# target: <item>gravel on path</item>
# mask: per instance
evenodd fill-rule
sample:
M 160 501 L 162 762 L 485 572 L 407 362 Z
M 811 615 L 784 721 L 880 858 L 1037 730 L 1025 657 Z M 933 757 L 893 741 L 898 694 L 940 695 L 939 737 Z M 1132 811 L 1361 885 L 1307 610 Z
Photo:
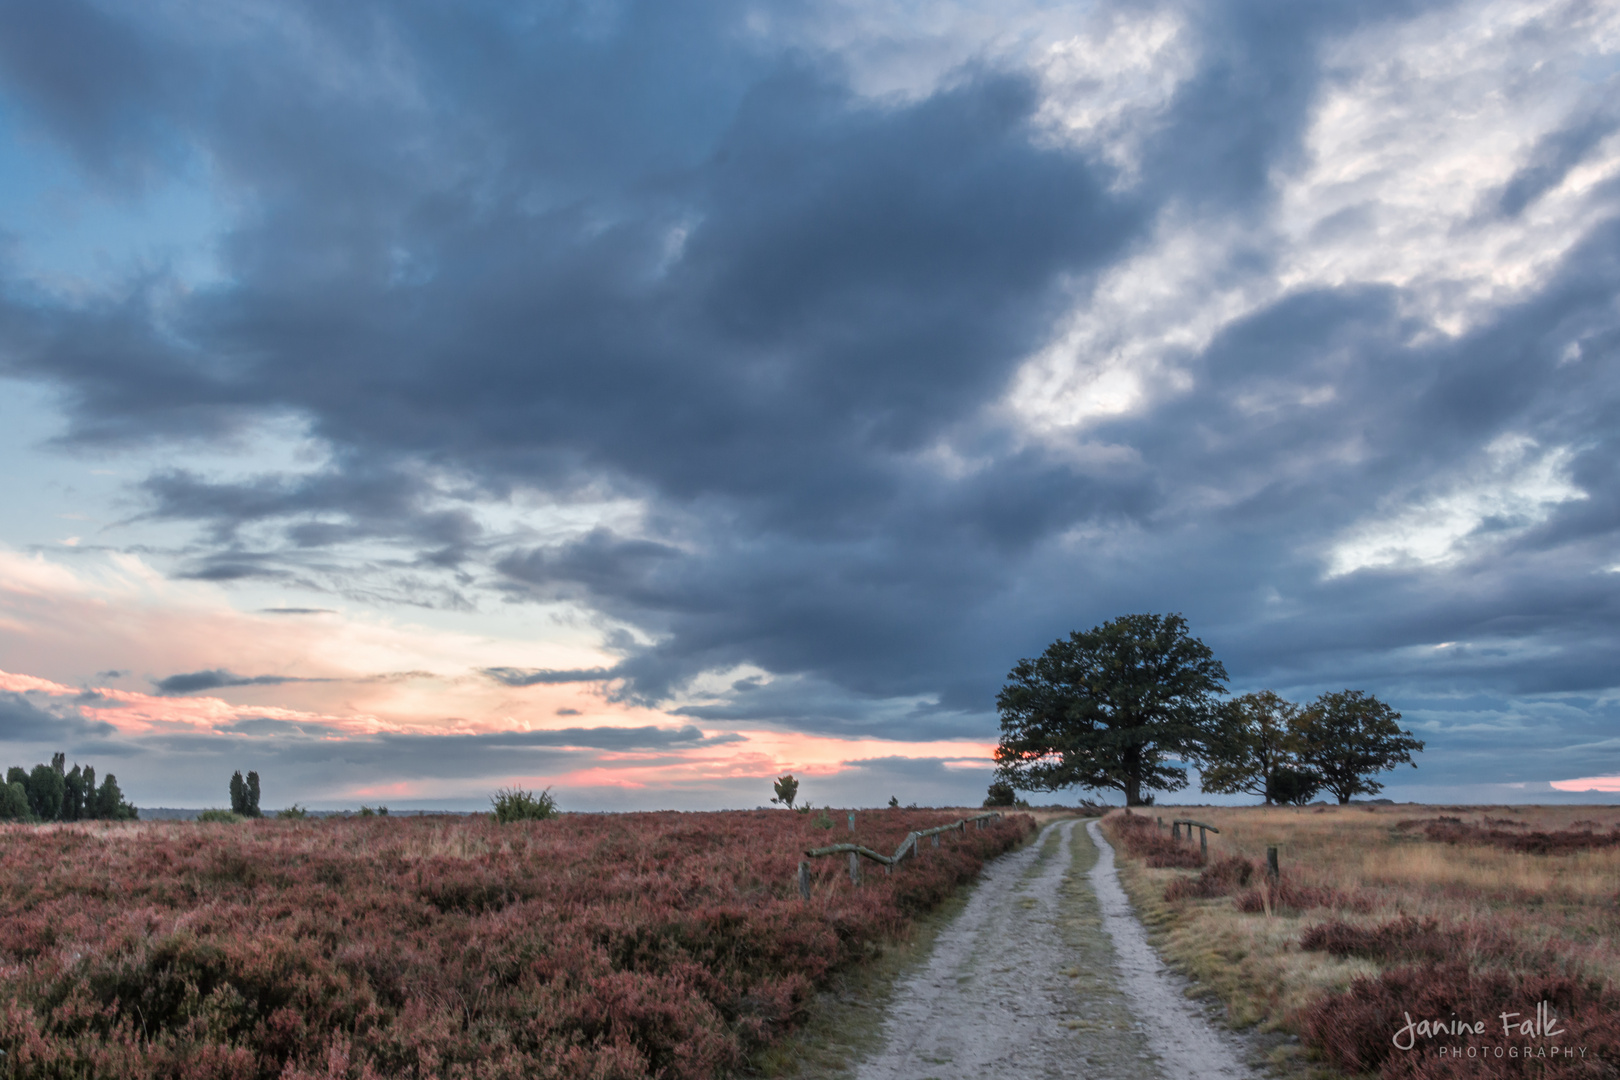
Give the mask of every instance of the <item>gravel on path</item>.
M 927 963 L 897 984 L 886 1023 L 884 1051 L 858 1065 L 856 1080 L 1010 1080 L 1081 1077 L 1091 1080 L 1233 1080 L 1250 1077 L 1233 1048 L 1211 1030 L 1205 1017 L 1186 999 L 1147 942 L 1114 875 L 1112 850 L 1090 824 L 1091 844 L 1077 836 L 1076 820 L 1048 824 L 1034 844 L 989 863 L 962 912 L 938 937 Z
M 1121 985 L 1134 1016 L 1146 1027 L 1155 1052 L 1166 1074 L 1191 1080 L 1238 1080 L 1252 1076 L 1231 1043 L 1212 1027 L 1200 1009 L 1182 993 L 1183 980 L 1172 974 L 1151 946 L 1141 923 L 1137 920 L 1116 874 L 1113 848 L 1103 836 L 1097 821 L 1090 821 L 1086 828 L 1100 855 L 1088 875 L 1102 911 L 1102 926 L 1112 938 Z

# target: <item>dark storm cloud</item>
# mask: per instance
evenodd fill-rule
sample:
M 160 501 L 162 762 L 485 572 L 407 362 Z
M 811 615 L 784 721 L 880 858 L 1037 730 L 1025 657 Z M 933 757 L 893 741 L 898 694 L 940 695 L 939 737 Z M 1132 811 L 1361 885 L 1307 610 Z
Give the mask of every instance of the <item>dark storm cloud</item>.
M 0 692 L 0 742 L 41 743 L 62 742 L 66 740 L 102 739 L 115 734 L 115 729 L 105 722 L 87 721 L 72 707 L 42 708 L 21 694 Z
M 1137 180 L 1041 134 L 1033 78 L 993 63 L 963 68 L 917 99 L 860 99 L 836 60 L 741 37 L 739 7 L 550 9 L 527 20 L 473 7 L 288 7 L 289 37 L 223 41 L 73 3 L 0 15 L 0 84 L 26 118 L 110 184 L 130 184 L 185 152 L 207 154 L 224 186 L 254 207 L 221 243 L 222 282 L 180 294 L 160 280 L 70 305 L 0 293 L 0 363 L 63 391 L 80 444 L 233 435 L 260 416 L 300 416 L 332 454 L 316 471 L 223 480 L 176 467 L 142 483 L 148 519 L 197 523 L 199 544 L 175 572 L 205 581 L 306 581 L 373 602 L 467 605 L 477 589 L 514 601 L 568 599 L 646 633 L 610 644 L 622 661 L 598 670 L 484 669 L 507 686 L 614 679 L 627 699 L 662 704 L 699 673 L 752 664 L 777 676 L 682 705 L 681 716 L 901 737 L 988 734 L 993 693 L 1010 665 L 1066 632 L 1129 611 L 1184 611 L 1245 688 L 1269 683 L 1307 696 L 1348 683 L 1426 703 L 1419 719 L 1444 731 L 1446 694 L 1539 695 L 1612 689 L 1620 577 L 1610 572 L 1620 520 L 1619 234 L 1602 215 L 1523 298 L 1486 309 L 1458 336 L 1432 333 L 1410 288 L 1360 284 L 1287 291 L 1174 358 L 1188 384 L 1089 429 L 1086 438 L 1127 452 L 1091 465 L 1027 444 L 983 411 L 1104 271 L 1144 249 L 1167 214 L 1245 230 L 1276 201 L 1276 177 L 1301 165 L 1332 42 L 1435 6 L 1252 2 L 1191 8 L 1194 70 L 1144 131 Z M 1487 514 L 1474 538 L 1494 553 L 1437 567 L 1387 564 L 1324 578 L 1325 553 L 1356 524 L 1441 499 L 1457 484 L 1499 485 L 1490 448 L 1511 435 L 1569 453 L 1568 475 L 1587 497 L 1557 504 L 1536 523 Z M 559 539 L 495 533 L 466 506 L 524 489 L 567 503 L 611 496 L 641 500 L 644 524 Z M 1583 111 L 1533 148 L 1481 219 L 1521 215 L 1586 160 L 1614 125 L 1597 82 Z M 384 584 L 331 582 L 335 550 L 374 542 L 409 551 Z M 1211 273 L 1240 282 L 1268 271 L 1267 230 Z M 343 58 L 360 94 L 316 73 L 298 34 Z M 1537 697 L 1525 714 L 1572 732 L 1581 726 Z
M 196 672 L 172 675 L 153 682 L 158 694 L 170 696 L 224 688 L 251 686 L 272 686 L 292 683 L 332 681 L 324 678 L 307 678 L 271 675 L 255 676 L 241 676 L 224 669 L 213 669 Z

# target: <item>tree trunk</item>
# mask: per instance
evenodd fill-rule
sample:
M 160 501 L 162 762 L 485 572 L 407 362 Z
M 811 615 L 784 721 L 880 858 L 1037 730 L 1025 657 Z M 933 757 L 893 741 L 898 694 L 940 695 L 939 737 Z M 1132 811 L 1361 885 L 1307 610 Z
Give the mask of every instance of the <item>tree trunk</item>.
M 1129 777 L 1125 779 L 1124 789 L 1127 806 L 1138 806 L 1143 805 L 1140 788 L 1140 780 L 1135 777 Z

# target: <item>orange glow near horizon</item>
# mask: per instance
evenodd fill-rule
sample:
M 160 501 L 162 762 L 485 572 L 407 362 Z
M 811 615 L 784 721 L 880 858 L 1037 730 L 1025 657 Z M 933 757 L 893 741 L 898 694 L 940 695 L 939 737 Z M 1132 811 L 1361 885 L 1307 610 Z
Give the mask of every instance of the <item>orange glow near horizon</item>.
M 951 768 L 989 768 L 994 744 L 966 740 L 890 741 L 873 738 L 849 738 L 765 729 L 704 730 L 704 739 L 724 738 L 708 745 L 627 750 L 597 749 L 590 764 L 554 774 L 506 777 L 504 783 L 515 785 L 635 789 L 718 780 L 767 778 L 790 772 L 806 777 L 830 777 L 878 758 L 934 759 Z M 85 718 L 108 723 L 124 734 L 136 735 L 181 727 L 214 731 L 248 719 L 268 719 L 327 728 L 332 742 L 387 733 L 452 736 L 511 731 L 560 730 L 578 725 L 579 717 L 568 716 L 543 729 L 529 723 L 440 723 L 433 726 L 401 722 L 366 713 L 339 715 L 257 705 L 240 705 L 212 696 L 165 697 L 108 688 L 87 691 L 31 675 L 0 671 L 0 691 L 80 698 L 74 705 Z M 441 781 L 421 780 L 368 785 L 348 793 L 356 797 L 401 799 L 428 797 L 445 786 Z M 598 727 L 643 726 L 655 718 L 665 730 L 689 725 L 680 718 L 646 710 L 631 723 L 594 724 Z

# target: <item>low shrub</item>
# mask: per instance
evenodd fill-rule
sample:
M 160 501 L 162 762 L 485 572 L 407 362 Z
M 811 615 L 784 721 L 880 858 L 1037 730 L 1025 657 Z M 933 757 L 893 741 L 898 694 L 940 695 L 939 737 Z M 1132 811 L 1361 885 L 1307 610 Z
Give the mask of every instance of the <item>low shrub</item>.
M 1533 854 L 1560 854 L 1586 850 L 1620 847 L 1620 832 L 1600 833 L 1586 829 L 1557 831 L 1508 831 L 1502 828 L 1483 828 L 1477 825 L 1465 823 L 1456 818 L 1443 816 L 1432 820 L 1408 820 L 1397 823 L 1397 828 L 1409 828 L 1421 825 L 1426 839 L 1447 844 L 1476 844 L 1493 846 Z
M 1354 926 L 1334 919 L 1310 927 L 1300 938 L 1301 950 L 1326 952 L 1339 957 L 1359 957 L 1393 964 L 1436 963 L 1461 959 L 1492 962 L 1510 961 L 1516 966 L 1530 968 L 1556 967 L 1558 962 L 1552 946 L 1531 946 L 1498 924 L 1485 919 L 1445 927 L 1435 918 L 1418 919 L 1406 915 L 1373 927 Z
M 1341 957 L 1360 957 L 1379 960 L 1426 961 L 1437 963 L 1458 957 L 1464 945 L 1461 934 L 1454 930 L 1442 930 L 1434 918 L 1421 920 L 1405 916 L 1372 928 L 1355 926 L 1335 920 L 1313 925 L 1301 936 L 1300 946 L 1302 950 L 1324 952 Z
M 502 824 L 526 820 L 546 820 L 556 817 L 559 812 L 555 801 L 547 789 L 537 794 L 519 788 L 501 789 L 492 800 L 494 809 L 493 817 L 496 822 Z
M 205 810 L 198 814 L 196 820 L 200 823 L 212 823 L 235 824 L 241 823 L 246 820 L 242 815 L 228 810 L 214 808 Z
M 1229 895 L 1241 887 L 1247 886 L 1259 870 L 1252 862 L 1239 856 L 1227 856 L 1204 869 L 1197 878 L 1181 878 L 1169 883 L 1165 891 L 1165 900 L 1170 901 L 1185 899 L 1210 899 Z
M 1199 848 L 1176 840 L 1154 820 L 1126 810 L 1123 814 L 1108 820 L 1115 837 L 1131 855 L 1143 859 L 1147 866 L 1158 868 L 1201 868 L 1206 862 Z
M 1330 1062 L 1351 1074 L 1376 1073 L 1385 1080 L 1425 1080 L 1556 1076 L 1575 1077 L 1613 1077 L 1615 1060 L 1620 1060 L 1620 998 L 1600 985 L 1559 972 L 1473 971 L 1465 961 L 1451 960 L 1442 963 L 1394 968 L 1373 978 L 1357 978 L 1345 992 L 1326 996 L 1304 1011 L 1299 1022 L 1307 1041 L 1320 1048 Z M 1549 1004 L 1563 1034 L 1549 1039 L 1518 1030 L 1505 1032 L 1501 1014 L 1510 1012 L 1513 1025 L 1536 1019 L 1538 1004 Z M 1446 1025 L 1446 1033 L 1433 1038 L 1406 1027 L 1424 1022 Z M 1484 1024 L 1482 1032 L 1450 1033 L 1452 1023 Z M 1563 1050 L 1583 1047 L 1582 1056 L 1563 1056 Z M 1560 1054 L 1546 1056 L 1556 1046 Z
M 1268 903 L 1273 912 L 1282 909 L 1301 911 L 1319 908 L 1332 908 L 1364 913 L 1372 911 L 1372 899 L 1358 892 L 1301 881 L 1285 872 L 1275 881 L 1262 880 L 1260 884 L 1237 895 L 1235 905 L 1239 911 L 1252 914 L 1264 912 Z
M 839 859 L 812 859 L 810 902 L 798 896 L 797 863 L 827 836 L 806 816 L 762 811 L 703 814 L 562 815 L 542 829 L 505 828 L 490 819 L 360 818 L 275 822 L 252 828 L 208 830 L 154 823 L 116 834 L 0 826 L 0 1047 L 8 1080 L 93 1076 L 101 1080 L 220 1077 L 265 1080 L 381 1077 L 705 1078 L 733 1073 L 802 1020 L 807 1001 L 834 971 L 868 957 L 1034 827 L 1025 815 L 950 834 L 889 874 L 870 874 L 855 888 Z M 951 821 L 949 814 L 902 810 L 861 814 L 852 841 L 892 852 L 907 833 Z

